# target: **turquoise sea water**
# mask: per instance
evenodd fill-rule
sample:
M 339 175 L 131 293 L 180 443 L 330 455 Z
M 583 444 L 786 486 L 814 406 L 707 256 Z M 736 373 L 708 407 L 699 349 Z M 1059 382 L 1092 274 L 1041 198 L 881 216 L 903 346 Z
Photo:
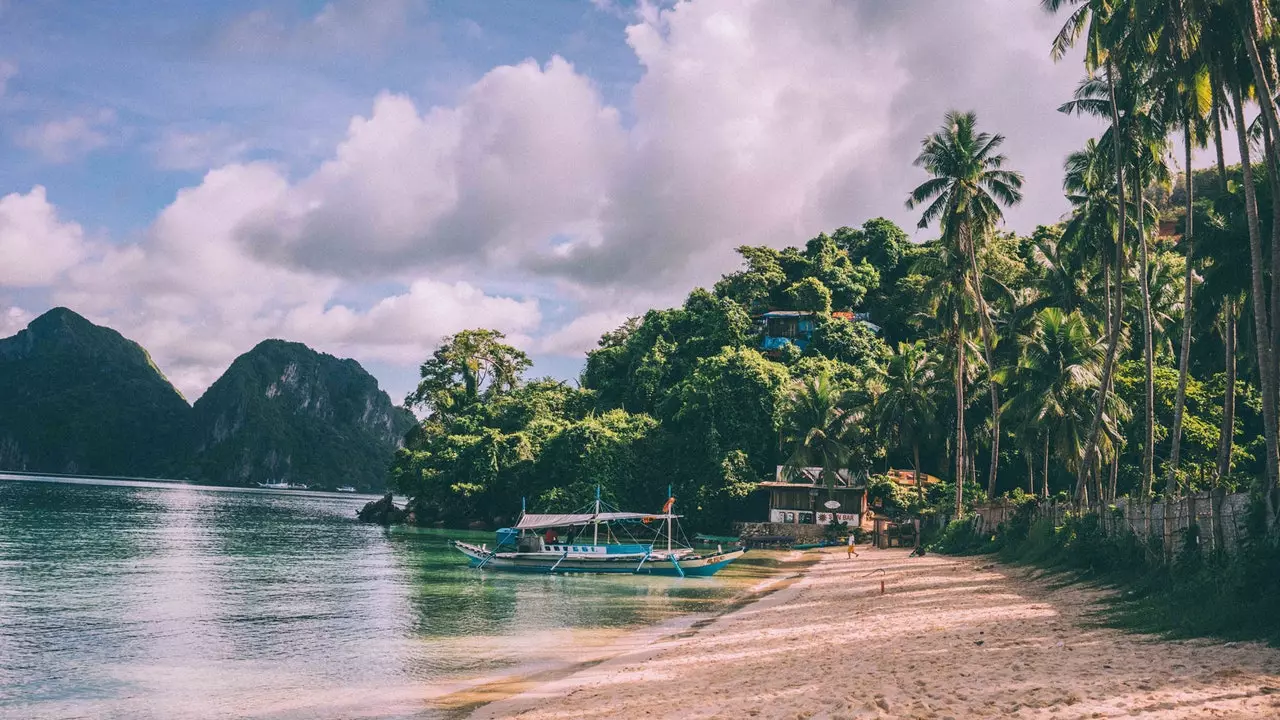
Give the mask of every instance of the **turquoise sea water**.
M 429 718 L 438 716 L 429 700 L 483 676 L 563 665 L 582 649 L 605 644 L 625 630 L 709 608 L 740 590 L 747 572 L 694 580 L 640 577 L 548 576 L 478 572 L 467 568 L 461 555 L 446 545 L 450 536 L 492 541 L 490 534 L 366 526 L 353 520 L 356 510 L 370 498 L 307 492 L 252 490 L 147 482 L 17 478 L 0 474 L 0 718 Z

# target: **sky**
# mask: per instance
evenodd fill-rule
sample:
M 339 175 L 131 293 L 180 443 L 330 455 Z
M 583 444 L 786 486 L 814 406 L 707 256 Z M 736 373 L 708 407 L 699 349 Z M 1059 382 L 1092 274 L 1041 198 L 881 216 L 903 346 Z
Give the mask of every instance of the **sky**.
M 396 401 L 416 384 L 417 367 L 447 335 L 470 327 L 495 327 L 535 359 L 534 373 L 574 379 L 600 334 L 651 307 L 667 307 L 738 267 L 733 248 L 744 244 L 797 245 L 818 233 L 884 216 L 926 241 L 904 199 L 926 176 L 912 164 L 922 138 L 952 109 L 977 112 L 980 128 L 1005 135 L 1009 167 L 1026 175 L 1025 199 L 1006 213 L 1008 228 L 1021 232 L 1058 220 L 1067 209 L 1060 187 L 1062 160 L 1100 130 L 1097 122 L 1056 112 L 1084 74 L 1077 55 L 1054 64 L 1048 46 L 1062 19 L 1046 15 L 1033 0 L 675 0 L 631 2 L 620 0 L 117 0 L 0 0 L 0 337 L 11 335 L 50 307 L 65 306 L 142 344 L 187 400 L 194 401 L 238 356 L 265 338 L 284 338 L 363 363 Z

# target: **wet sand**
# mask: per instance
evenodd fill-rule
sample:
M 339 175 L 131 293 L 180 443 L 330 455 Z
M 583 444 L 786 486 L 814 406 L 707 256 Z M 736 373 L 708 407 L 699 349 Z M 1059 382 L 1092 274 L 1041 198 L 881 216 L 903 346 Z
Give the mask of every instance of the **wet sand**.
M 1077 587 L 1056 588 L 1026 571 L 999 566 L 986 559 L 909 558 L 906 550 L 869 550 L 852 561 L 839 549 L 820 552 L 822 559 L 793 584 L 706 623 L 629 646 L 558 677 L 533 678 L 494 696 L 488 705 L 465 707 L 476 718 L 525 718 L 531 720 L 610 718 L 987 718 L 1280 718 L 1280 650 L 1250 643 L 1176 642 L 1095 627 L 1088 617 L 1099 591 Z

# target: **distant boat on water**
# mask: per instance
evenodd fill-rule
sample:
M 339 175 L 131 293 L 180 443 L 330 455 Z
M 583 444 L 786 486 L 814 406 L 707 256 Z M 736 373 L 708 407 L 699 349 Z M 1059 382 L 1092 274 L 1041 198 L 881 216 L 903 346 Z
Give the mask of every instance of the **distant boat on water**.
M 681 516 L 671 514 L 674 498 L 669 499 L 661 514 L 617 511 L 603 507 L 598 490 L 595 503 L 584 512 L 569 514 L 522 514 L 515 527 L 498 529 L 495 548 L 454 540 L 452 545 L 469 558 L 469 565 L 474 568 L 547 573 L 567 572 L 659 575 L 684 577 L 713 575 L 746 552 L 742 547 L 710 552 L 698 551 L 683 543 L 676 543 L 673 537 L 673 521 Z M 647 541 L 634 539 L 628 527 L 656 537 Z M 605 543 L 600 542 L 603 525 Z M 560 540 L 560 530 L 565 532 L 565 539 Z M 665 550 L 655 546 L 665 544 Z
M 266 489 L 308 489 L 308 485 L 304 484 L 292 483 L 284 481 L 278 481 L 280 482 L 257 483 L 258 487 Z
M 356 488 L 349 485 L 345 485 L 340 487 L 335 491 L 345 493 L 353 493 L 357 492 Z

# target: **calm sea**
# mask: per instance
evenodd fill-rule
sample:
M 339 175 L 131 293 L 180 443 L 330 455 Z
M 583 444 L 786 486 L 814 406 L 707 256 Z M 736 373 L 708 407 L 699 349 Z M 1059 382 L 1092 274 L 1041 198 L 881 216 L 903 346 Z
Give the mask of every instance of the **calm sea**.
M 354 513 L 369 498 L 306 492 L 233 489 L 150 482 L 18 478 L 0 474 L 0 718 L 436 718 L 429 699 L 464 687 L 477 678 L 567 664 L 584 648 L 605 645 L 629 629 L 708 609 L 740 590 L 749 568 L 708 579 L 503 574 L 471 571 L 446 540 L 462 536 L 491 542 L 490 534 L 374 527 L 355 522 Z

